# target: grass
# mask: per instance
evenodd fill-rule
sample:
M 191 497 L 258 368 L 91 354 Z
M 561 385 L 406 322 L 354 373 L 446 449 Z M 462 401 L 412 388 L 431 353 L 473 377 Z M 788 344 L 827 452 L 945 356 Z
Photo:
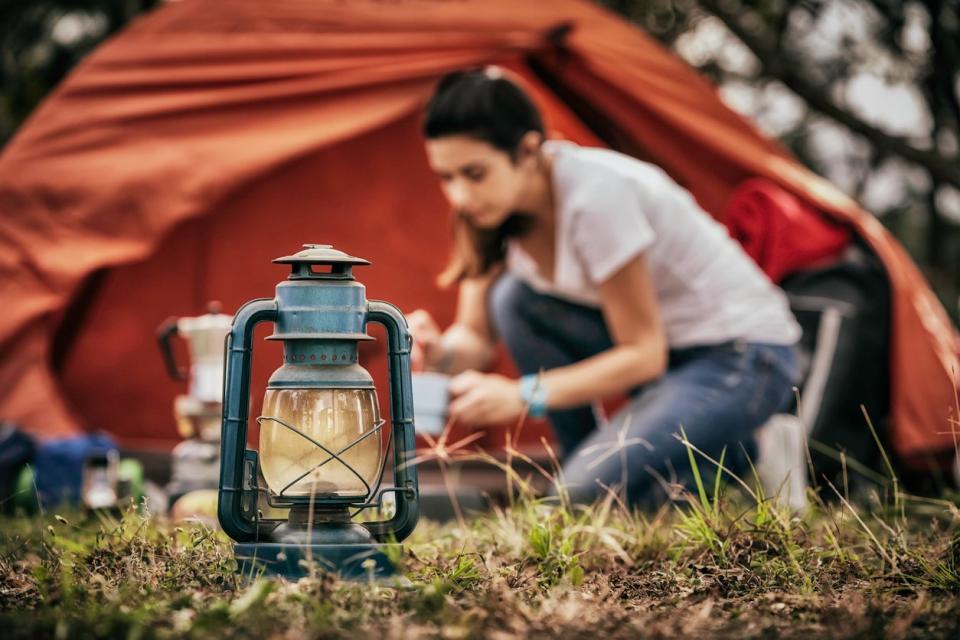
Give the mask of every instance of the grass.
M 407 544 L 402 566 L 409 581 L 404 584 L 343 583 L 323 573 L 293 583 L 277 579 L 244 580 L 237 576 L 228 539 L 200 525 L 176 526 L 130 509 L 120 517 L 75 513 L 6 519 L 0 538 L 0 628 L 6 638 L 73 637 L 350 637 L 355 635 L 418 637 L 570 637 L 589 633 L 612 637 L 670 637 L 699 634 L 715 637 L 960 637 L 960 513 L 952 502 L 897 496 L 895 508 L 878 500 L 864 504 L 823 502 L 814 492 L 815 506 L 801 519 L 745 487 L 734 489 L 700 483 L 687 499 L 652 514 L 625 510 L 615 490 L 591 507 L 572 507 L 564 501 L 545 502 L 524 489 L 510 505 L 448 524 L 422 523 Z M 530 478 L 517 478 L 514 486 L 528 487 Z
M 701 473 L 704 464 L 723 472 L 726 451 L 715 461 L 700 453 L 680 432 L 692 465 L 695 487 L 654 513 L 627 509 L 616 486 L 592 506 L 572 506 L 555 471 L 539 465 L 512 447 L 519 433 L 507 434 L 506 461 L 465 449 L 470 439 L 447 444 L 446 433 L 417 459 L 438 461 L 444 470 L 467 458 L 484 460 L 502 470 L 511 493 L 508 503 L 483 514 L 465 514 L 457 507 L 454 523 L 421 522 L 399 559 L 404 581 L 345 583 L 319 570 L 298 581 L 238 576 L 228 538 L 199 524 L 177 526 L 132 507 L 122 514 L 53 513 L 6 518 L 0 531 L 0 635 L 5 638 L 123 637 L 127 638 L 208 637 L 262 638 L 443 637 L 671 637 L 696 635 L 721 638 L 960 638 L 960 510 L 953 501 L 903 495 L 890 462 L 875 491 L 857 501 L 825 479 L 808 491 L 811 507 L 800 517 L 764 494 L 754 469 L 753 481 L 720 482 L 721 473 Z M 533 479 L 553 483 L 557 498 L 538 499 Z M 538 478 L 519 475 L 512 462 L 524 461 Z

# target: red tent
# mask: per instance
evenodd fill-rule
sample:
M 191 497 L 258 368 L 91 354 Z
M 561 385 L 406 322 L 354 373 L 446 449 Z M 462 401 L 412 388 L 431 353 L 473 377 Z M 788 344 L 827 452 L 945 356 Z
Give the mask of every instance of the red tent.
M 0 155 L 0 415 L 45 436 L 105 427 L 130 447 L 167 446 L 176 439 L 170 404 L 182 387 L 166 379 L 152 336 L 167 315 L 195 315 L 208 299 L 220 299 L 229 312 L 249 298 L 269 296 L 285 272 L 268 261 L 307 242 L 329 243 L 375 263 L 359 273 L 371 298 L 387 299 L 406 309 L 423 305 L 450 322 L 454 295 L 432 285 L 450 247 L 446 205 L 427 167 L 418 133 L 418 113 L 438 76 L 455 69 L 490 63 L 509 64 L 530 81 L 554 129 L 575 140 L 610 146 L 660 164 L 714 215 L 721 215 L 733 188 L 749 177 L 767 178 L 828 215 L 851 224 L 885 262 L 893 289 L 892 395 L 893 445 L 907 459 L 953 447 L 950 426 L 960 339 L 912 261 L 877 221 L 722 104 L 711 85 L 643 32 L 585 0 L 522 3 L 509 0 L 355 0 L 184 0 L 163 5 L 93 52 L 37 110 Z M 275 345 L 259 345 L 253 383 L 260 386 L 279 361 Z M 383 359 L 371 350 L 366 365 L 383 381 Z

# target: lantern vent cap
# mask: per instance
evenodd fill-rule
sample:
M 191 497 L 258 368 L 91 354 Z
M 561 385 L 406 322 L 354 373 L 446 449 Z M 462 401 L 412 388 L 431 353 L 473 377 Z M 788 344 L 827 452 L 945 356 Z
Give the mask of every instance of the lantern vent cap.
M 326 244 L 304 244 L 304 249 L 294 254 L 274 259 L 273 263 L 291 265 L 292 270 L 289 279 L 294 280 L 353 280 L 352 267 L 357 266 L 371 265 L 370 261 L 349 255 Z M 319 265 L 319 270 L 315 269 Z
M 328 244 L 303 244 L 304 249 L 292 255 L 276 258 L 271 262 L 281 264 L 324 264 L 371 265 L 368 260 L 352 256 L 334 248 Z

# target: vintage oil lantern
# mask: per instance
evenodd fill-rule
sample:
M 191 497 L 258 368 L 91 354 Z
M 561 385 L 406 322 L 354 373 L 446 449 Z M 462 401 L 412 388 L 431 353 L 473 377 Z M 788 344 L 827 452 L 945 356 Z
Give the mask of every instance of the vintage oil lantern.
M 354 279 L 352 267 L 371 263 L 325 245 L 304 245 L 304 251 L 272 261 L 292 267 L 288 279 L 277 285 L 275 298 L 249 301 L 236 312 L 226 347 L 218 516 L 224 531 L 236 541 L 235 551 L 242 572 L 258 567 L 290 578 L 305 574 L 305 559 L 348 577 L 389 575 L 393 569 L 383 545 L 402 541 L 415 527 L 419 513 L 410 365 L 411 340 L 403 314 L 390 303 L 366 300 L 365 287 Z M 246 448 L 253 327 L 262 322 L 274 323 L 274 333 L 266 339 L 283 341 L 283 365 L 270 376 L 262 408 L 258 452 Z M 387 334 L 390 412 L 390 435 L 386 439 L 372 376 L 358 364 L 358 342 L 372 340 L 365 330 L 370 321 L 384 326 Z M 375 521 L 354 522 L 356 515 L 367 509 L 386 515 Z M 390 449 L 392 448 L 391 485 L 381 486 Z

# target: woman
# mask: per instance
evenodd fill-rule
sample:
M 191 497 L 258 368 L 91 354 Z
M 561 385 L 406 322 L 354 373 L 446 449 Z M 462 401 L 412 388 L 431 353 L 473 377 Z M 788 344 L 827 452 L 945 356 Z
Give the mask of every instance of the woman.
M 455 322 L 443 333 L 425 310 L 413 311 L 408 317 L 415 344 L 415 360 L 424 368 L 452 373 L 450 411 L 462 424 L 479 425 L 516 421 L 526 408 L 532 417 L 549 417 L 563 452 L 563 480 L 573 499 L 588 502 L 624 480 L 631 502 L 657 497 L 664 478 L 689 482 L 688 450 L 679 440 L 680 427 L 695 448 L 717 460 L 725 450 L 725 466 L 738 473 L 746 470 L 756 428 L 789 404 L 798 370 L 793 347 L 801 334 L 784 297 L 718 223 L 698 207 L 691 195 L 656 167 L 616 152 L 545 139 L 541 116 L 527 95 L 497 70 L 457 72 L 442 79 L 428 105 L 423 127 L 427 156 L 455 213 L 455 245 L 452 260 L 439 281 L 460 286 Z M 497 337 L 502 338 L 523 376 L 519 380 L 479 372 L 490 365 Z M 591 408 L 599 399 L 626 392 L 630 401 L 605 425 Z M 701 471 L 714 466 L 700 458 Z

